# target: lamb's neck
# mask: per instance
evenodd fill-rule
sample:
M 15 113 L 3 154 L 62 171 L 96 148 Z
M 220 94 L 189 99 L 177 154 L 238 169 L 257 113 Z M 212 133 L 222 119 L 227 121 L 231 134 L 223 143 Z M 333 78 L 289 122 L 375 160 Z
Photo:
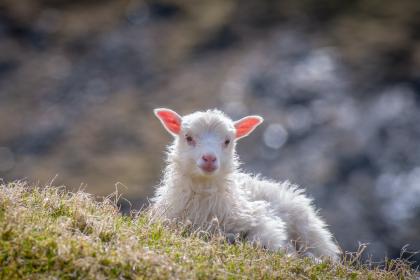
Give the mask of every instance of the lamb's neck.
M 222 224 L 226 222 L 227 217 L 230 215 L 232 206 L 235 205 L 235 188 L 228 176 L 221 178 L 193 178 L 190 176 L 179 174 L 179 176 L 173 177 L 171 182 L 168 186 L 171 198 L 177 197 L 169 206 L 172 210 L 169 216 L 175 218 L 180 218 L 189 220 L 196 225 L 201 226 L 210 222 L 215 218 Z
M 172 181 L 172 187 L 176 189 L 192 192 L 190 193 L 195 194 L 201 194 L 222 193 L 229 189 L 231 184 L 231 180 L 230 176 L 226 176 L 214 178 L 205 178 L 193 177 L 184 174 L 180 174 L 177 179 Z

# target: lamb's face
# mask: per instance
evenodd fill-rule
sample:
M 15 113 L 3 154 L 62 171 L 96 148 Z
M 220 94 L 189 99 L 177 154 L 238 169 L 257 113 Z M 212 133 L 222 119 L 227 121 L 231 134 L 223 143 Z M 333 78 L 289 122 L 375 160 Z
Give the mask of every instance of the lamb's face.
M 197 112 L 182 118 L 181 130 L 178 136 L 175 148 L 180 159 L 179 161 L 185 172 L 193 176 L 200 176 L 209 177 L 228 173 L 233 170 L 233 160 L 235 140 L 235 129 L 232 121 L 226 117 L 221 113 L 217 111 L 209 111 L 207 112 Z
M 234 122 L 219 111 L 215 110 L 211 110 L 204 112 L 196 112 L 192 114 L 181 117 L 176 113 L 168 109 L 156 109 L 155 114 L 161 121 L 164 126 L 171 134 L 175 136 L 175 142 L 174 147 L 176 156 L 174 158 L 185 174 L 195 177 L 211 178 L 217 176 L 222 176 L 233 171 L 234 165 L 234 151 L 237 140 L 247 135 L 258 125 L 262 122 L 262 118 L 257 116 L 250 116 Z

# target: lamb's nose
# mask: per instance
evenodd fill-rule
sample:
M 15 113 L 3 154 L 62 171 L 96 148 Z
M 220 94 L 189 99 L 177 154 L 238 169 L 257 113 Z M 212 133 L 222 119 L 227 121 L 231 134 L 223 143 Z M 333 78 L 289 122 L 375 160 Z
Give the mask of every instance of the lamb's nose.
M 206 162 L 211 163 L 215 162 L 217 158 L 215 158 L 217 157 L 211 154 L 206 154 L 202 156 L 203 161 Z

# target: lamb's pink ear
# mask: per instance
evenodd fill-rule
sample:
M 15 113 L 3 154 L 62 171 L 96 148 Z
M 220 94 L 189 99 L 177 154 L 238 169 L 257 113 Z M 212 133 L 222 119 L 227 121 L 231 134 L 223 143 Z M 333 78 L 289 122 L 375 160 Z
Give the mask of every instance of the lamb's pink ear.
M 239 139 L 248 135 L 259 125 L 263 122 L 263 118 L 259 116 L 247 116 L 233 123 L 236 130 L 236 139 Z
M 181 125 L 182 119 L 177 113 L 169 109 L 165 108 L 156 108 L 158 109 L 154 109 L 154 113 L 156 116 L 161 122 L 167 131 L 173 135 L 178 135 L 181 129 Z

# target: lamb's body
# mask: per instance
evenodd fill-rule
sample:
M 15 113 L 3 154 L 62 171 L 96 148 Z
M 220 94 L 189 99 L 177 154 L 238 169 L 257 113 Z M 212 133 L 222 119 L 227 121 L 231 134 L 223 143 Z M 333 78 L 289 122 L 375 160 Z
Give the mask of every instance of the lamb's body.
M 279 183 L 268 181 L 239 171 L 233 147 L 231 152 L 225 151 L 229 157 L 228 161 L 221 156 L 220 172 L 211 176 L 200 176 L 190 170 L 186 170 L 186 158 L 180 154 L 187 152 L 180 139 L 176 139 L 168 154 L 168 164 L 165 170 L 164 177 L 152 200 L 155 213 L 162 217 L 191 222 L 194 226 L 208 229 L 212 226 L 217 226 L 219 230 L 225 233 L 239 234 L 251 242 L 257 242 L 268 249 L 275 250 L 282 249 L 294 254 L 294 248 L 304 251 L 317 257 L 326 256 L 336 259 L 339 252 L 338 247 L 331 241 L 332 237 L 325 224 L 317 214 L 309 199 L 304 195 L 302 190 L 287 182 Z M 209 111 L 203 114 L 208 118 L 203 123 L 212 128 L 212 117 L 218 121 L 226 122 L 226 117 L 217 111 Z M 195 129 L 191 123 L 196 120 L 191 116 L 192 121 L 186 118 L 187 129 Z

